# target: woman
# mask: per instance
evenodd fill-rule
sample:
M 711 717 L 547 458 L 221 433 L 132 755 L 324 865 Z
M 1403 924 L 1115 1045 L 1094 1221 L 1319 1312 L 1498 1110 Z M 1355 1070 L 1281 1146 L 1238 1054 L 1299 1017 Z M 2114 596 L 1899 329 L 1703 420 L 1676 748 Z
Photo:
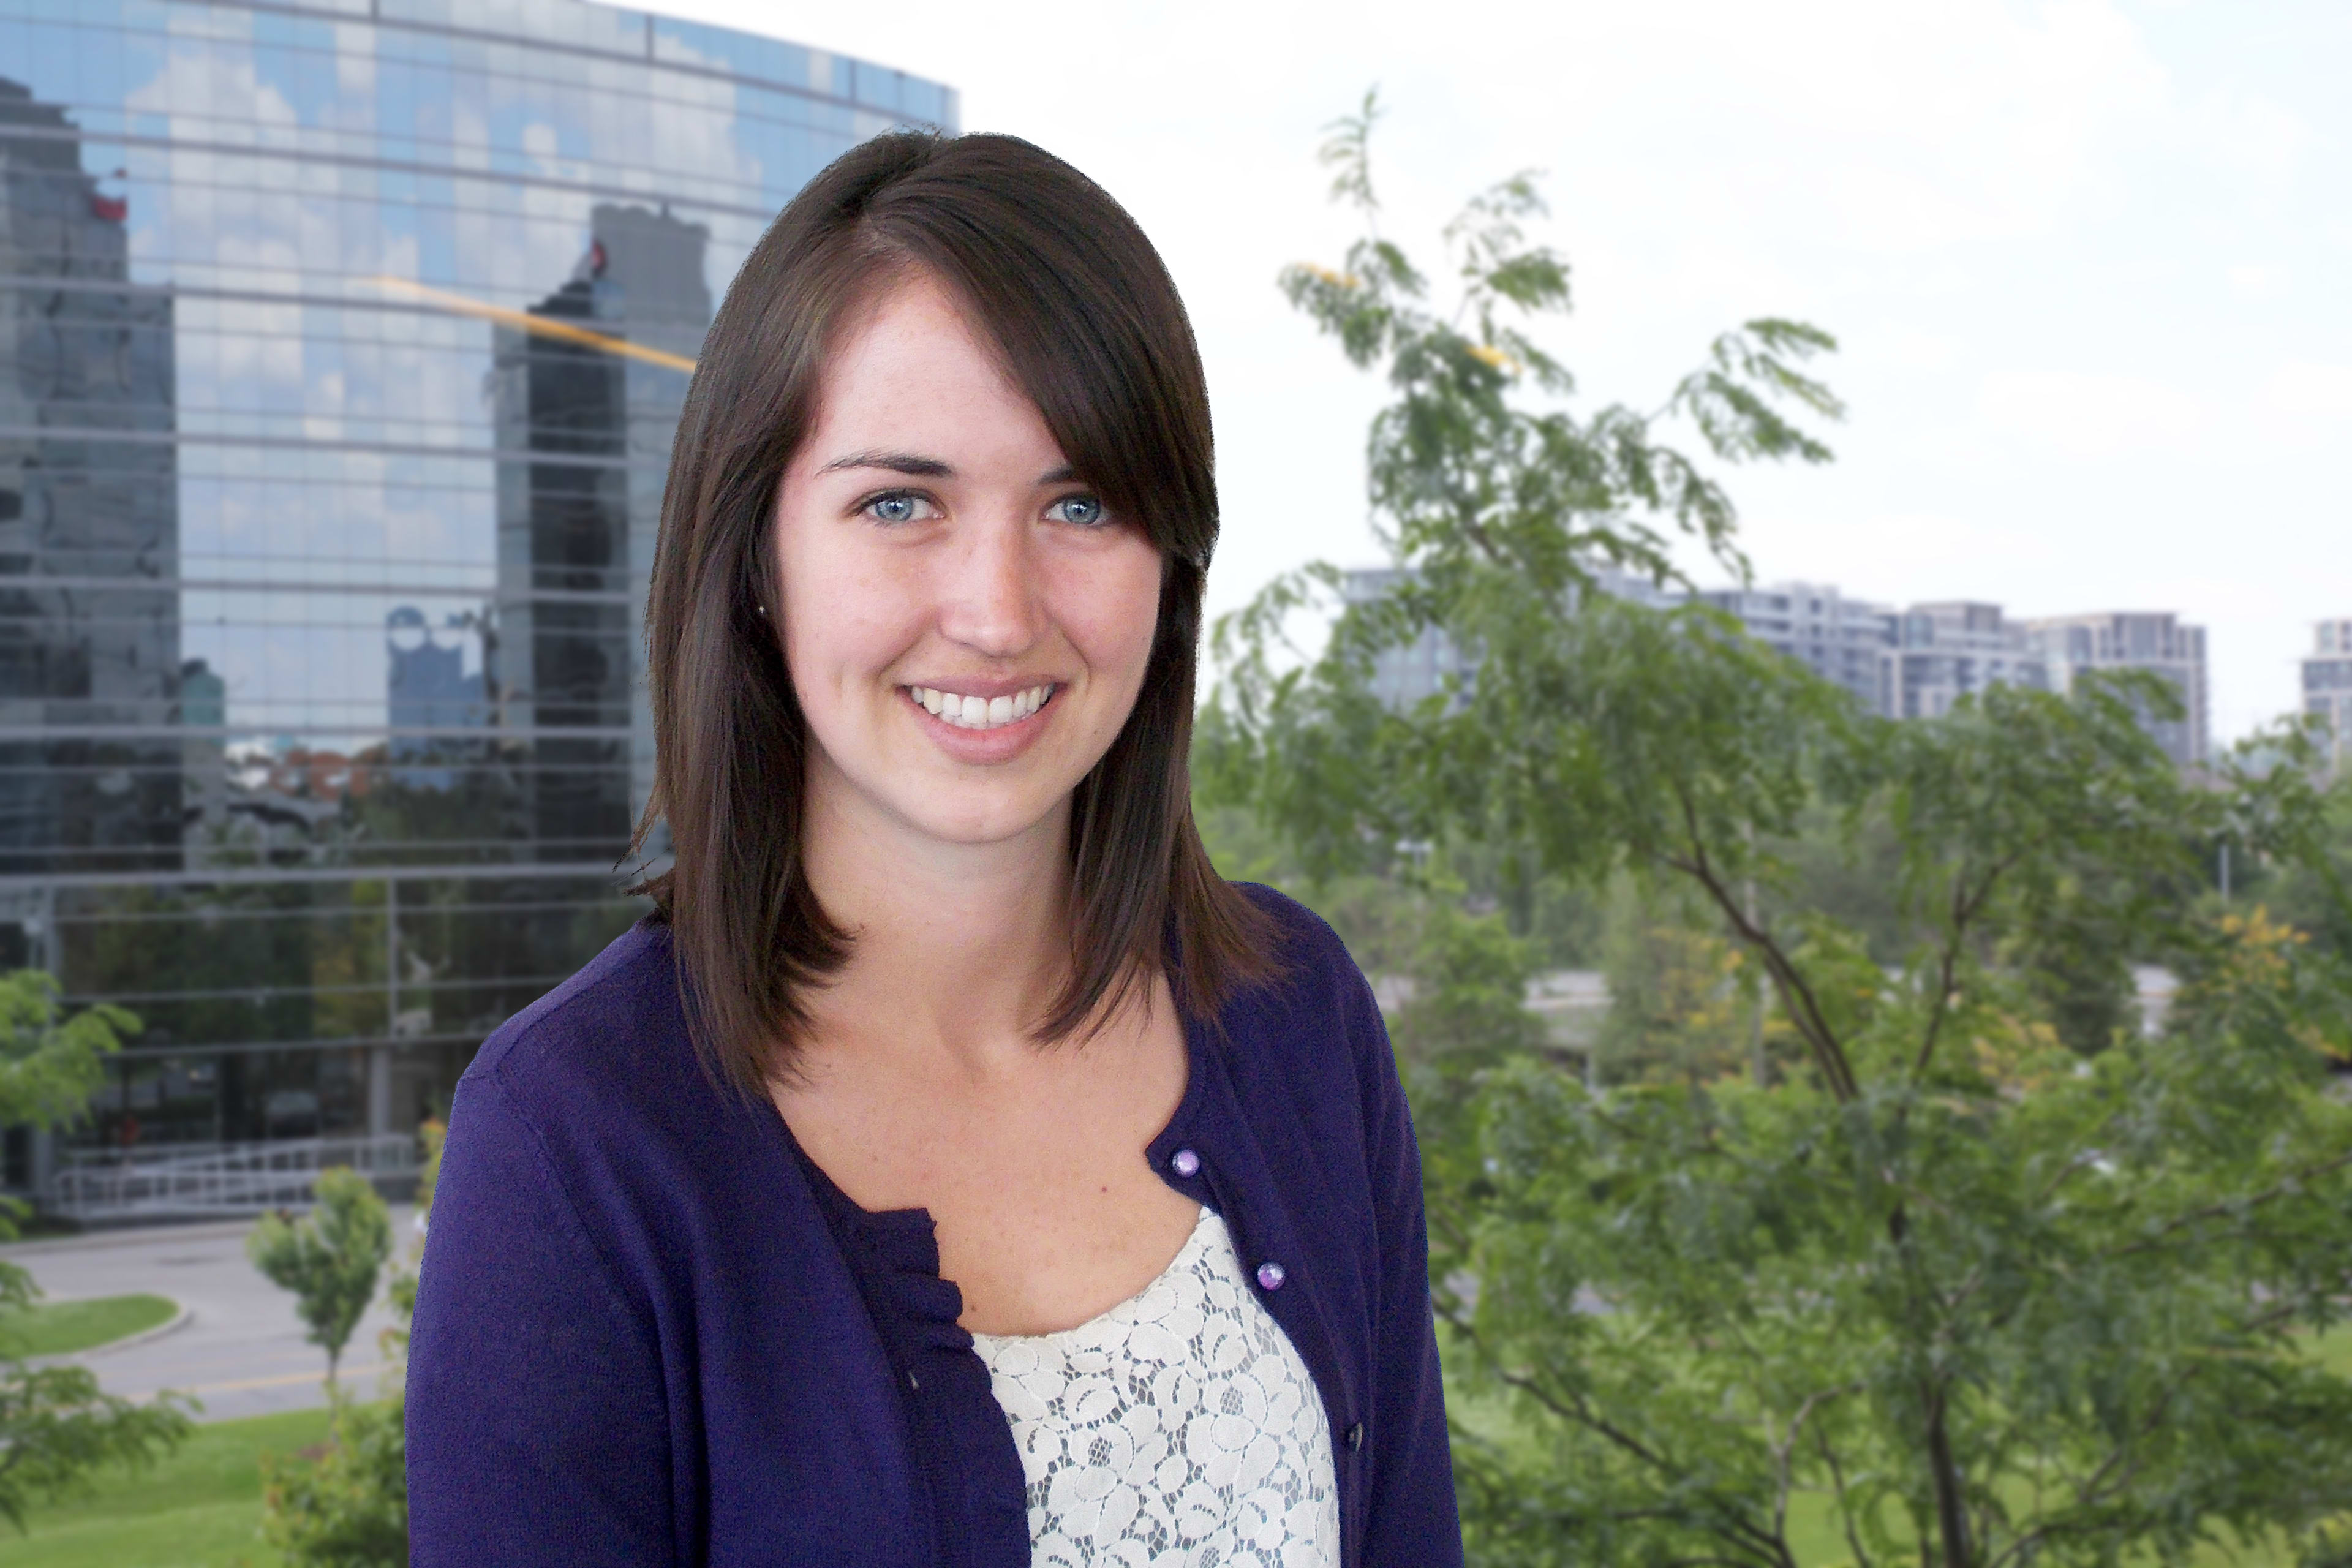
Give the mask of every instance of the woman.
M 678 435 L 647 614 L 659 788 L 675 867 L 649 886 L 657 911 L 486 1043 L 457 1094 L 415 1318 L 407 1394 L 412 1531 L 416 1563 L 1124 1563 L 1443 1564 L 1460 1562 L 1413 1141 L 1376 1005 L 1330 931 L 1287 900 L 1217 879 L 1191 823 L 1186 770 L 1203 577 L 1217 527 L 1205 386 L 1187 321 L 1162 264 L 1126 213 L 1072 168 L 1012 138 L 887 135 L 847 153 L 794 200 L 746 262 L 710 331 Z

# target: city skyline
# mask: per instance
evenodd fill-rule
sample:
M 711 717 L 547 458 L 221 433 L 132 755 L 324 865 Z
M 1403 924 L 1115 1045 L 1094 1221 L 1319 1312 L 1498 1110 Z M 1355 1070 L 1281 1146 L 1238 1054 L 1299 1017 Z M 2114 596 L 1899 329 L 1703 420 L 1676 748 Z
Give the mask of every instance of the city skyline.
M 1994 602 L 1949 599 L 1921 601 L 1900 606 L 1854 599 L 1832 584 L 1785 581 L 1716 589 L 1664 584 L 1612 568 L 1595 574 L 1599 591 L 1659 609 L 1696 602 L 1736 618 L 1750 635 L 1851 693 L 1865 710 L 1893 719 L 1940 718 L 1963 699 L 2001 683 L 2064 694 L 2085 671 L 2140 669 L 2171 685 L 2183 710 L 2177 719 L 2143 718 L 2147 731 L 2177 766 L 2205 768 L 2214 756 L 2208 708 L 2205 628 L 2168 611 L 2095 612 L 2020 620 Z M 1385 701 L 1402 706 L 1441 692 L 1474 675 L 1476 664 L 1434 627 L 1377 656 L 1371 689 Z M 2322 658 L 2305 661 L 2305 685 L 2312 694 L 2302 710 L 2317 718 L 2337 715 L 2336 689 L 2345 693 L 2334 734 L 2352 733 L 2352 621 L 2321 623 L 2316 633 Z M 1340 578 L 1341 601 L 1350 605 L 1376 602 L 1406 576 L 1405 569 L 1389 565 L 1350 568 Z

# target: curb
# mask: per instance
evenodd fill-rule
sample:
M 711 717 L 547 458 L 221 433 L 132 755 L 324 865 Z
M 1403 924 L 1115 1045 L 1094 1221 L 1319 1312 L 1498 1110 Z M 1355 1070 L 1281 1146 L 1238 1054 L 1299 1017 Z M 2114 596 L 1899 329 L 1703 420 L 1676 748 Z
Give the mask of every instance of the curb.
M 222 1239 L 243 1235 L 251 1226 L 257 1214 L 226 1221 L 213 1220 L 182 1225 L 156 1225 L 91 1229 L 73 1234 L 8 1242 L 0 1246 L 0 1258 L 17 1258 L 62 1252 L 114 1248 L 165 1242 L 183 1243 Z
M 118 1352 L 143 1345 L 165 1337 L 182 1329 L 194 1320 L 193 1308 L 175 1302 L 178 1310 L 175 1315 L 162 1324 L 121 1338 L 79 1351 L 28 1359 L 26 1365 L 40 1367 L 83 1363 Z

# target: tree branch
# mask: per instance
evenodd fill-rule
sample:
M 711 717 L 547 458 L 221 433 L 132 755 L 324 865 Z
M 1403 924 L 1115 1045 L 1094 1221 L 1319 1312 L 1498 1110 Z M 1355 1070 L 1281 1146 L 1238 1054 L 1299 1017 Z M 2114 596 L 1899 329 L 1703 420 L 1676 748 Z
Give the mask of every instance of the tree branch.
M 2342 1154 L 2288 1173 L 2270 1187 L 2253 1194 L 2217 1204 L 2179 1215 L 2140 1240 L 2103 1255 L 2112 1259 L 2157 1249 L 2170 1236 L 2207 1219 L 2227 1217 L 2256 1207 L 2285 1195 L 2306 1181 L 2352 1165 L 2352 1150 Z
M 1965 882 L 1957 877 L 1953 883 L 1948 936 L 1939 952 L 1939 982 L 1923 1042 L 1911 1073 L 1915 1082 L 1925 1076 L 1937 1047 L 1957 981 L 1958 960 L 1974 920 L 1983 909 L 1998 882 L 2042 842 L 2037 838 L 1996 863 L 1984 876 L 1973 893 L 1964 892 Z
M 1790 1421 L 1782 1442 L 1770 1445 L 1778 1478 L 1773 1513 L 1774 1532 L 1785 1537 L 1787 1510 L 1790 1489 L 1790 1462 L 1793 1450 L 1803 1433 L 1807 1422 L 1817 1405 L 1861 1390 L 1864 1385 L 1857 1382 L 1808 1394 Z
M 1927 1457 L 1935 1496 L 1938 1531 L 1942 1543 L 1945 1568 L 1971 1568 L 1972 1552 L 1967 1522 L 1964 1482 L 1951 1447 L 1947 1415 L 1947 1384 L 1932 1384 L 1925 1390 Z
M 1453 1311 L 1443 1311 L 1444 1321 L 1484 1354 L 1498 1381 L 1528 1397 L 1559 1419 L 1593 1432 L 1665 1478 L 1676 1481 L 1688 1481 L 1690 1473 L 1592 1410 L 1580 1399 L 1559 1400 L 1530 1377 L 1496 1365 L 1477 1331 Z M 1723 1499 L 1710 1489 L 1703 1492 L 1715 1522 L 1706 1527 L 1763 1553 L 1781 1568 L 1798 1568 L 1781 1533 L 1763 1530 L 1741 1518 L 1738 1500 Z
M 1874 1568 L 1871 1558 L 1862 1544 L 1847 1499 L 1843 1466 L 1830 1444 L 1825 1430 L 1816 1426 L 1813 1433 L 1816 1444 L 1831 1473 L 1834 1496 L 1843 1532 L 1854 1554 L 1855 1568 Z
M 2209 1363 L 2191 1362 L 2164 1388 L 2146 1418 L 2126 1436 L 2095 1471 L 2074 1485 L 2075 1510 L 2088 1510 L 2104 1502 L 2109 1495 L 2129 1484 L 2138 1475 L 2137 1443 L 2163 1426 L 2172 1404 L 2188 1382 L 2204 1373 Z M 2079 1528 L 2062 1519 L 2028 1531 L 1983 1567 L 1999 1568 L 2053 1536 Z M 2259 1316 L 2246 1326 L 2257 1331 L 2292 1320 L 2297 1309 L 2285 1305 Z
M 1790 1018 L 1806 1039 L 1838 1100 L 1848 1103 L 1860 1097 L 1857 1079 L 1809 984 L 1759 922 L 1748 921 L 1741 903 L 1715 869 L 1699 829 L 1695 805 L 1678 781 L 1673 787 L 1683 814 L 1691 853 L 1687 858 L 1662 853 L 1662 863 L 1698 882 L 1741 941 L 1758 952 Z

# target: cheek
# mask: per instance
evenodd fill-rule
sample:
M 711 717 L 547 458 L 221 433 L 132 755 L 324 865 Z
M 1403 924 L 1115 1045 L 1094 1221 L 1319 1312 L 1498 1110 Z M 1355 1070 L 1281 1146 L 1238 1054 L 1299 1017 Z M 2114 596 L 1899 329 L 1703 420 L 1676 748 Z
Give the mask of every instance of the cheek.
M 774 601 L 782 607 L 785 659 L 803 707 L 814 710 L 829 707 L 839 689 L 866 680 L 902 652 L 920 615 L 903 587 L 851 552 L 826 548 L 824 542 L 786 523 L 779 527 L 776 552 L 779 576 Z
M 1163 565 L 1156 549 L 1139 537 L 1126 548 L 1087 563 L 1090 569 L 1076 575 L 1062 595 L 1061 622 L 1097 677 L 1118 679 L 1130 689 L 1139 683 L 1155 643 Z

